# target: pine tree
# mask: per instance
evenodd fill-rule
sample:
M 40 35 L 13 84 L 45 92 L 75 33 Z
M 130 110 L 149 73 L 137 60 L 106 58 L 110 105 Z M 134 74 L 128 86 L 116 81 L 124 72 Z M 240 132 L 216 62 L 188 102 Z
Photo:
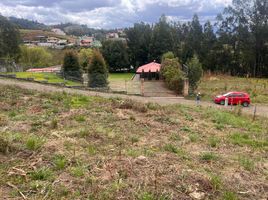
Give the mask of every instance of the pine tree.
M 63 69 L 64 76 L 67 80 L 69 76 L 70 77 L 81 79 L 82 72 L 80 67 L 77 53 L 72 50 L 68 50 L 70 51 L 66 51 L 64 56 Z
M 88 86 L 93 88 L 98 87 L 106 87 L 108 84 L 108 70 L 104 59 L 102 55 L 98 50 L 94 50 L 93 53 L 91 61 L 88 68 L 88 75 L 89 79 Z

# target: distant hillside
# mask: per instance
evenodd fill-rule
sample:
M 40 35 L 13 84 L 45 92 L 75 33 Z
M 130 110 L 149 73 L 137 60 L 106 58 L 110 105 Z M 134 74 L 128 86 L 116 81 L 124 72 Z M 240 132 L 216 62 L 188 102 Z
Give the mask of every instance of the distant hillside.
M 62 30 L 64 30 L 65 33 L 69 35 L 81 36 L 86 35 L 99 35 L 101 37 L 105 35 L 108 31 L 101 29 L 88 28 L 88 26 L 86 25 L 82 25 L 70 23 L 65 23 L 63 24 L 54 25 L 51 27 L 56 28 L 58 28 Z
M 66 39 L 70 41 L 71 42 L 75 42 L 76 38 L 71 36 L 65 35 L 67 36 L 58 35 L 51 31 L 41 30 L 34 30 L 20 29 L 21 38 L 24 40 L 36 40 L 34 39 L 38 36 L 40 36 L 55 37 L 63 39 Z
M 20 29 L 24 29 L 41 30 L 49 30 L 52 29 L 48 26 L 42 23 L 36 22 L 38 21 L 33 21 L 21 18 L 12 17 L 8 17 L 9 21 L 16 25 Z

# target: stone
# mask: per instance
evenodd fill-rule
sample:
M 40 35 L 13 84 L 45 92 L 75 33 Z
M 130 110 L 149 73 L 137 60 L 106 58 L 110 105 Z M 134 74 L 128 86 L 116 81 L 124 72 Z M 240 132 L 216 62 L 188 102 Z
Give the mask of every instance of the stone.
M 189 194 L 191 198 L 192 197 L 194 199 L 198 199 L 199 200 L 204 199 L 205 195 L 205 193 L 203 192 L 199 192 L 195 191 Z

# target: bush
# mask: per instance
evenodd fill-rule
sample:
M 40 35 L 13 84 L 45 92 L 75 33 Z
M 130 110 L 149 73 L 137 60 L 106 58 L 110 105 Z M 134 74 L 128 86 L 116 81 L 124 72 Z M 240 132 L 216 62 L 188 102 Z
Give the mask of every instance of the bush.
M 167 59 L 169 58 L 162 60 L 161 74 L 165 81 L 169 89 L 176 91 L 178 93 L 182 93 L 183 87 L 184 73 L 182 72 L 180 63 L 179 63 L 177 58 L 171 59 Z
M 102 55 L 99 51 L 95 50 L 93 53 L 91 61 L 89 65 L 88 71 L 88 75 L 89 79 L 88 84 L 89 87 L 106 87 L 108 84 L 108 70 L 106 64 Z
M 92 49 L 82 49 L 79 53 L 78 55 L 79 59 L 80 66 L 81 66 L 83 71 L 86 72 L 88 71 L 88 67 L 91 59 L 92 57 L 93 52 Z
M 75 51 L 71 50 L 67 51 L 66 51 L 64 56 L 63 69 L 64 76 L 67 80 L 69 78 L 67 77 L 72 77 L 76 78 L 81 79 L 82 72 L 81 71 L 78 59 L 78 56 Z
M 20 49 L 21 53 L 19 63 L 26 69 L 30 67 L 47 67 L 51 64 L 52 58 L 52 54 L 46 49 L 42 47 L 33 47 L 21 46 Z
M 188 76 L 190 88 L 192 91 L 193 92 L 197 87 L 200 80 L 202 76 L 203 71 L 202 69 L 202 65 L 199 61 L 198 57 L 195 54 L 194 56 L 188 63 L 187 61 L 188 71 Z

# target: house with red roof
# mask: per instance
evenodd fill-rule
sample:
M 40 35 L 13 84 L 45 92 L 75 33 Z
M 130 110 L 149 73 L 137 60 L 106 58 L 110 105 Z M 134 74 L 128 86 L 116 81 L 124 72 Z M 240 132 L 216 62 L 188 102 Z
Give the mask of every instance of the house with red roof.
M 159 80 L 161 66 L 162 65 L 154 61 L 153 62 L 143 65 L 137 68 L 136 73 L 136 74 L 140 76 L 140 78 L 142 78 L 150 80 L 154 79 Z

